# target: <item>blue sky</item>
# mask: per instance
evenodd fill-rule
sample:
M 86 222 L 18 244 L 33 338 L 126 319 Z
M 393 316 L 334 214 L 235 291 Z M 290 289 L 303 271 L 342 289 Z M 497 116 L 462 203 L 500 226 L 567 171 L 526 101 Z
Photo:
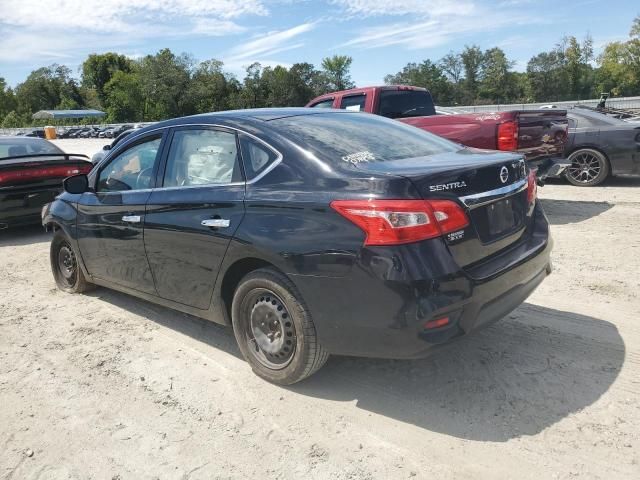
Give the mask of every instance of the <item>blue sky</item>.
M 593 38 L 597 53 L 606 42 L 626 39 L 633 18 L 640 13 L 639 0 L 414 0 L 55 0 L 0 0 L 0 73 L 13 87 L 35 68 L 53 63 L 66 64 L 77 74 L 79 66 L 87 54 L 115 51 L 135 58 L 168 47 L 177 53 L 189 52 L 198 60 L 214 58 L 224 61 L 227 70 L 242 78 L 243 68 L 256 60 L 264 65 L 289 64 L 304 61 L 319 65 L 322 57 L 344 53 L 353 57 L 352 78 L 359 86 L 381 83 L 385 74 L 398 72 L 406 63 L 440 58 L 451 50 L 458 51 L 468 44 L 479 44 L 483 49 L 500 45 L 516 63 L 516 69 L 523 71 L 529 58 L 537 52 L 550 49 L 563 35 L 574 35 L 582 39 L 588 32 Z

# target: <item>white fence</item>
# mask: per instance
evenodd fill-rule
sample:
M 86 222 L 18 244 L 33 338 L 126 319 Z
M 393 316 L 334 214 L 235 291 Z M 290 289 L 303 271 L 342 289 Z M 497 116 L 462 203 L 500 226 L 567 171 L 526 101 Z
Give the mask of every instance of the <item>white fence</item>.
M 532 103 L 522 104 L 489 105 L 471 106 L 466 106 L 446 107 L 452 110 L 456 110 L 468 112 L 489 112 L 515 110 L 526 110 L 537 109 L 543 106 L 551 105 L 555 105 L 559 108 L 567 108 L 578 105 L 583 105 L 591 107 L 596 107 L 600 101 L 599 99 L 590 99 L 588 100 L 579 100 L 555 102 Z M 629 109 L 640 109 L 640 96 L 628 97 L 608 98 L 605 105 L 610 108 Z

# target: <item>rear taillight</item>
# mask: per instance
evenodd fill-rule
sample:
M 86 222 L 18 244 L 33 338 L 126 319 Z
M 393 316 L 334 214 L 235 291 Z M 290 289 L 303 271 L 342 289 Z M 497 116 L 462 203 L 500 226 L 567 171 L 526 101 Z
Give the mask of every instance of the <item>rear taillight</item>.
M 497 141 L 497 146 L 498 150 L 509 151 L 517 150 L 518 146 L 518 127 L 516 122 L 512 121 L 509 121 L 498 124 Z
M 537 170 L 529 170 L 528 178 L 527 195 L 528 205 L 532 204 L 535 200 L 537 195 Z
M 331 203 L 331 207 L 362 229 L 366 234 L 365 245 L 393 245 L 410 243 L 440 236 L 466 227 L 470 223 L 463 209 L 455 201 L 444 200 L 337 200 Z
M 0 171 L 0 185 L 7 185 L 15 183 L 24 183 L 36 180 L 41 180 L 57 178 L 65 178 L 73 175 L 90 173 L 89 172 L 93 166 L 89 164 L 85 166 L 62 166 L 24 167 L 19 169 L 4 171 Z

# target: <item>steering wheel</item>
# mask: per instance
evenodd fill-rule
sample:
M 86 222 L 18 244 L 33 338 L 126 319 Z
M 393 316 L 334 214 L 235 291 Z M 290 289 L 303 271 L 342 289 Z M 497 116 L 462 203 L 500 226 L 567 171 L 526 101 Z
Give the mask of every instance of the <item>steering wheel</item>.
M 112 177 L 108 177 L 105 182 L 106 186 L 107 186 L 107 190 L 114 191 L 120 191 L 131 190 L 131 187 L 126 183 L 122 181 Z
M 141 187 L 141 183 L 142 178 L 146 175 L 148 175 L 149 179 L 150 180 L 152 168 L 148 168 L 142 169 L 139 173 L 136 179 L 136 189 L 140 189 Z M 142 186 L 142 188 L 148 188 L 148 184 L 144 186 Z

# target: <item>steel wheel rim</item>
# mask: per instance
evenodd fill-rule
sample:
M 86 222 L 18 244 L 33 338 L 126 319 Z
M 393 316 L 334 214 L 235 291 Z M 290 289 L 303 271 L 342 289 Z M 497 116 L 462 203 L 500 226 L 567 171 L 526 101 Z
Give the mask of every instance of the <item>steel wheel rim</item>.
M 75 255 L 70 245 L 65 242 L 59 247 L 57 258 L 57 267 L 63 282 L 68 286 L 73 286 L 75 283 L 77 275 L 77 263 Z
M 586 152 L 582 152 L 571 159 L 572 161 L 571 165 L 569 168 L 569 174 L 576 182 L 583 183 L 589 183 L 596 179 L 601 173 L 603 167 L 600 159 L 594 154 Z
M 293 320 L 281 298 L 270 290 L 260 288 L 252 291 L 245 299 L 245 312 L 248 317 L 246 326 L 245 335 L 248 351 L 262 365 L 273 370 L 281 370 L 290 364 L 296 351 L 296 334 Z

